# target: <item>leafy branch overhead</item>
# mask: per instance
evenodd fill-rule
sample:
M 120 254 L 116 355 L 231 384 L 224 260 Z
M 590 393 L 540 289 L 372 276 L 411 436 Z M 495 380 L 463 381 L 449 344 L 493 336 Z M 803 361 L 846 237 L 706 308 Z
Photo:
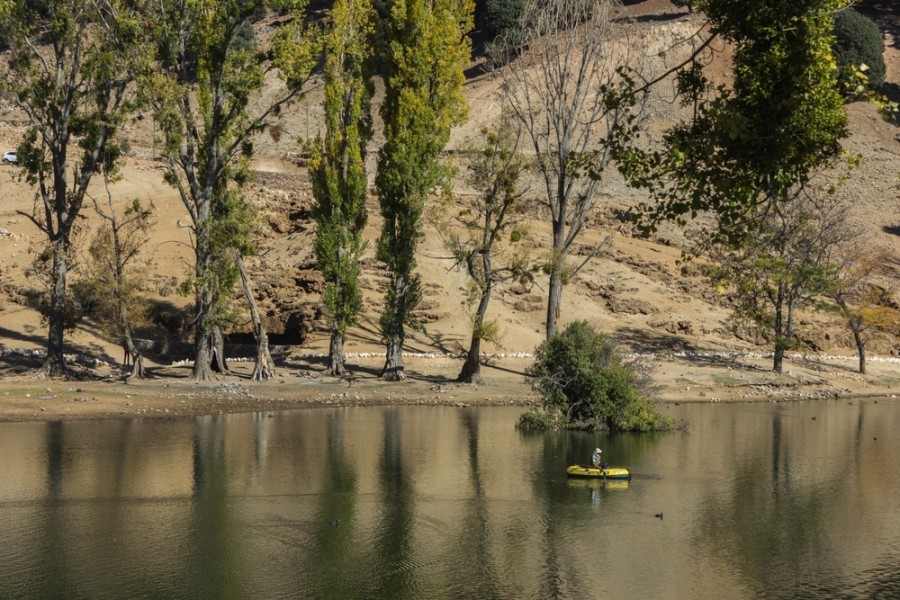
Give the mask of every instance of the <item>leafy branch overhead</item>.
M 619 167 L 633 184 L 650 192 L 651 201 L 641 206 L 643 228 L 651 232 L 663 219 L 681 222 L 710 210 L 718 219 L 718 235 L 736 241 L 748 232 L 759 207 L 769 203 L 789 201 L 797 188 L 805 187 L 815 173 L 842 157 L 840 140 L 847 135 L 847 116 L 836 83 L 836 67 L 831 51 L 832 12 L 843 4 L 838 0 L 797 2 L 792 0 L 758 1 L 735 3 L 724 0 L 707 0 L 697 3 L 707 15 L 713 33 L 729 41 L 734 49 L 734 82 L 730 88 L 710 86 L 697 62 L 677 77 L 682 101 L 695 109 L 692 118 L 671 128 L 665 135 L 661 149 L 649 152 L 632 146 L 619 154 Z

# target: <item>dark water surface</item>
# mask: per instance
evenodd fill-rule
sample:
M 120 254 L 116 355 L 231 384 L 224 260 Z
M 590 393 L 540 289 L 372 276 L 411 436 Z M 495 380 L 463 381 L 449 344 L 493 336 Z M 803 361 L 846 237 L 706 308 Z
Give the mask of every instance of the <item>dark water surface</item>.
M 900 403 L 895 399 L 767 404 L 667 406 L 664 411 L 690 424 L 685 431 L 650 435 L 553 434 L 524 436 L 513 429 L 520 408 L 368 407 L 174 420 L 0 424 L 0 598 L 183 599 L 332 598 L 573 598 L 701 599 L 740 598 L 900 598 Z M 632 482 L 602 483 L 566 479 L 565 466 L 586 461 L 597 444 L 614 466 L 627 466 L 635 473 Z

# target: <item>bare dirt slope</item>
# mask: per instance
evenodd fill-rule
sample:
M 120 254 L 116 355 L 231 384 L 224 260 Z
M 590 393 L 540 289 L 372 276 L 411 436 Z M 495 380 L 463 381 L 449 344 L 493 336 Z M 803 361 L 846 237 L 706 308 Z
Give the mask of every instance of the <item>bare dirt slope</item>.
M 410 336 L 408 347 L 413 382 L 383 388 L 376 378 L 382 357 L 377 325 L 383 291 L 383 274 L 372 256 L 380 225 L 376 200 L 370 198 L 369 251 L 364 271 L 365 309 L 346 346 L 354 373 L 353 381 L 334 381 L 318 377 L 327 343 L 312 252 L 311 193 L 296 138 L 315 136 L 321 121 L 321 82 L 313 82 L 308 97 L 285 114 L 281 139 L 264 135 L 257 141 L 256 180 L 249 194 L 266 209 L 267 221 L 261 239 L 262 255 L 253 262 L 253 275 L 274 341 L 293 344 L 279 349 L 279 378 L 273 385 L 249 386 L 247 363 L 234 363 L 236 374 L 209 388 L 185 387 L 186 366 L 171 366 L 172 355 L 150 355 L 155 379 L 139 386 L 94 388 L 37 379 L 31 370 L 41 358 L 23 351 L 43 349 L 46 333 L 35 307 L 42 286 L 27 270 L 44 240 L 25 215 L 30 213 L 36 196 L 12 165 L 0 168 L 0 377 L 0 418 L 56 418 L 154 413 L 159 415 L 313 404 L 381 402 L 527 402 L 533 399 L 524 379 L 531 351 L 543 340 L 546 283 L 539 275 L 532 286 L 507 285 L 495 296 L 489 313 L 503 328 L 503 347 L 486 347 L 493 357 L 483 386 L 467 387 L 451 384 L 461 363 L 444 355 L 461 353 L 468 344 L 468 310 L 463 301 L 465 275 L 452 269 L 435 231 L 428 227 L 420 249 L 419 268 L 427 292 L 418 313 L 426 328 Z M 585 318 L 620 340 L 626 349 L 652 358 L 658 397 L 676 401 L 829 396 L 848 393 L 890 395 L 900 388 L 900 364 L 888 360 L 899 351 L 888 343 L 877 345 L 868 378 L 855 374 L 851 339 L 841 324 L 820 313 L 803 315 L 801 333 L 814 351 L 808 359 L 792 358 L 783 377 L 773 377 L 756 339 L 732 333 L 727 304 L 698 277 L 684 276 L 679 267 L 683 234 L 671 227 L 652 239 L 639 239 L 617 215 L 641 197 L 611 173 L 600 205 L 580 243 L 584 253 L 611 234 L 611 247 L 565 288 L 562 322 Z M 113 192 L 120 203 L 135 197 L 154 202 L 157 222 L 148 251 L 152 266 L 152 286 L 148 293 L 160 324 L 144 336 L 188 341 L 187 300 L 175 291 L 190 264 L 190 243 L 187 215 L 175 191 L 164 183 L 155 155 L 150 115 L 128 127 L 130 154 Z M 900 280 L 900 140 L 897 127 L 880 119 L 871 105 L 850 105 L 850 134 L 845 146 L 863 159 L 838 194 L 853 201 L 854 218 L 865 225 L 873 244 L 893 255 Z M 626 6 L 636 19 L 629 32 L 647 51 L 658 73 L 677 63 L 684 49 L 675 42 L 700 28 L 701 20 L 662 0 L 651 0 Z M 498 79 L 473 65 L 465 92 L 472 108 L 469 122 L 454 132 L 451 151 L 496 119 L 501 105 Z M 121 351 L 87 319 L 69 338 L 71 351 L 98 376 L 112 375 Z M 656 136 L 679 115 L 664 85 L 651 105 L 649 133 Z M 26 124 L 7 102 L 0 102 L 0 148 L 15 148 Z M 897 86 L 900 49 L 895 37 L 887 38 L 888 84 Z M 531 223 L 533 249 L 537 257 L 549 247 L 548 229 L 537 217 Z M 97 219 L 89 208 L 85 209 L 81 245 L 86 247 Z M 711 66 L 714 76 L 727 73 L 727 52 L 723 49 Z M 122 393 L 142 398 L 144 404 L 124 403 Z

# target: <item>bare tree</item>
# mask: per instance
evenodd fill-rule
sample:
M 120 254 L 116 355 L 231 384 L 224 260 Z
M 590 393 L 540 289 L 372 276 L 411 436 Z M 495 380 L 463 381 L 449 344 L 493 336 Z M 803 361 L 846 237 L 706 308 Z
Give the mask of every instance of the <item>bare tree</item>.
M 552 233 L 552 249 L 545 268 L 550 278 L 545 335 L 552 337 L 558 330 L 563 287 L 601 248 L 596 248 L 578 265 L 567 265 L 569 251 L 583 230 L 603 187 L 602 174 L 613 158 L 614 140 L 631 135 L 647 92 L 639 92 L 624 67 L 633 53 L 633 48 L 619 31 L 616 18 L 621 6 L 612 0 L 527 0 L 514 44 L 505 49 L 510 55 L 501 59 L 509 65 L 498 71 L 504 82 L 505 100 L 522 124 L 535 155 L 535 164 L 545 189 L 545 200 L 550 213 Z
M 796 330 L 799 311 L 804 308 L 821 308 L 824 300 L 835 293 L 842 276 L 848 275 L 839 258 L 840 249 L 860 235 L 849 220 L 849 207 L 825 195 L 821 197 L 813 190 L 797 189 L 789 202 L 772 202 L 758 208 L 754 221 L 758 225 L 739 242 L 722 242 L 712 247 L 710 255 L 713 261 L 705 269 L 719 289 L 734 288 L 734 319 L 754 326 L 774 341 L 773 371 L 781 374 L 786 351 L 800 344 Z
M 236 261 L 240 274 L 243 289 L 251 316 L 254 334 L 257 344 L 257 354 L 254 369 L 251 377 L 252 381 L 259 381 L 272 379 L 275 375 L 275 366 L 270 352 L 267 333 L 261 319 L 253 292 L 252 284 L 241 256 L 237 254 Z
M 468 302 L 478 306 L 472 314 L 472 335 L 467 356 L 457 380 L 466 383 L 480 383 L 481 341 L 487 341 L 499 344 L 500 334 L 496 321 L 485 319 L 494 285 L 514 278 L 525 279 L 530 277 L 527 253 L 512 251 L 512 246 L 525 238 L 525 230 L 519 226 L 524 192 L 520 181 L 527 164 L 517 150 L 521 134 L 519 123 L 505 117 L 496 132 L 485 127 L 482 131 L 484 139 L 481 147 L 470 151 L 471 159 L 468 165 L 469 182 L 479 194 L 471 198 L 450 197 L 449 208 L 453 215 L 445 220 L 443 212 L 437 218 L 437 229 L 457 268 L 465 270 L 469 278 Z
M 134 264 L 142 249 L 150 239 L 150 230 L 154 224 L 152 217 L 154 207 L 152 203 L 143 204 L 136 198 L 120 212 L 116 210 L 110 189 L 108 173 L 103 173 L 106 186 L 106 207 L 102 206 L 98 199 L 92 197 L 95 210 L 105 221 L 90 247 L 90 253 L 93 263 L 87 283 L 97 306 L 97 313 L 105 329 L 119 341 L 124 351 L 123 366 L 127 367 L 130 358 L 132 362 L 132 369 L 127 378 L 145 378 L 142 352 L 134 340 L 134 329 L 148 323 L 146 300 L 144 296 L 144 272 Z
M 839 250 L 838 271 L 830 296 L 852 333 L 858 356 L 858 369 L 861 374 L 866 374 L 866 351 L 868 343 L 878 338 L 900 337 L 900 311 L 890 297 L 897 284 L 887 271 L 888 260 L 884 254 L 871 249 L 862 236 L 862 231 L 858 229 L 858 237 Z

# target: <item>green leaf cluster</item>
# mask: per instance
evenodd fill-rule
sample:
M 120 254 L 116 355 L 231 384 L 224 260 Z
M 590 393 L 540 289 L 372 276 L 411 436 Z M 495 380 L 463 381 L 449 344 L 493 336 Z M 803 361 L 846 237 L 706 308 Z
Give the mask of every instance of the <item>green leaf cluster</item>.
M 662 150 L 647 153 L 633 148 L 620 154 L 620 168 L 633 184 L 648 189 L 655 201 L 642 206 L 644 228 L 651 231 L 660 220 L 683 221 L 705 211 L 712 211 L 718 219 L 720 238 L 737 240 L 744 236 L 756 206 L 789 200 L 796 189 L 804 187 L 815 172 L 842 156 L 840 140 L 846 136 L 847 117 L 836 83 L 837 67 L 831 51 L 833 36 L 832 12 L 841 6 L 840 0 L 753 0 L 734 2 L 727 0 L 705 0 L 698 3 L 708 16 L 713 33 L 727 39 L 734 48 L 734 86 L 712 89 L 696 62 L 678 78 L 683 101 L 695 108 L 693 118 L 672 128 L 665 136 Z
M 493 42 L 497 37 L 508 38 L 517 36 L 519 24 L 523 11 L 525 0 L 484 0 L 476 4 L 475 15 L 475 24 L 481 32 L 487 43 Z
M 421 286 L 418 275 L 414 273 L 416 248 L 422 235 L 422 216 L 428 194 L 436 188 L 447 185 L 449 170 L 438 158 L 449 138 L 451 127 L 463 121 L 467 114 L 467 105 L 462 95 L 463 71 L 469 59 L 471 44 L 467 34 L 471 30 L 473 7 L 470 1 L 448 0 L 397 0 L 392 4 L 386 33 L 387 47 L 384 65 L 385 93 L 381 114 L 385 127 L 385 142 L 379 154 L 376 184 L 384 224 L 377 244 L 376 257 L 387 266 L 393 280 L 387 291 L 387 305 L 381 320 L 382 332 L 386 340 L 402 338 L 404 324 L 414 325 L 411 313 L 421 298 Z
M 313 213 L 317 226 L 315 248 L 318 267 L 324 277 L 324 300 L 331 322 L 332 335 L 342 336 L 353 322 L 362 306 L 362 295 L 359 285 L 359 261 L 367 246 L 361 235 L 367 221 L 366 199 L 367 177 L 365 166 L 366 146 L 372 135 L 371 100 L 371 53 L 374 24 L 374 10 L 369 0 L 337 0 L 331 12 L 331 23 L 324 42 L 325 56 L 324 72 L 325 82 L 325 136 L 313 142 L 309 167 L 315 201 Z
M 864 64 L 867 74 L 867 84 L 873 88 L 881 87 L 885 76 L 884 43 L 879 27 L 871 20 L 851 7 L 834 13 L 834 28 L 835 34 L 834 55 L 838 65 L 840 83 L 846 86 L 854 81 L 854 71 Z
M 595 331 L 586 321 L 577 321 L 570 324 L 560 333 L 541 344 L 536 353 L 535 362 L 528 372 L 534 379 L 534 386 L 543 397 L 545 411 L 554 417 L 551 421 L 565 423 L 567 427 L 588 428 L 607 428 L 620 431 L 646 431 L 666 429 L 672 427 L 672 421 L 656 411 L 643 389 L 640 373 L 634 365 L 625 361 L 610 338 Z

